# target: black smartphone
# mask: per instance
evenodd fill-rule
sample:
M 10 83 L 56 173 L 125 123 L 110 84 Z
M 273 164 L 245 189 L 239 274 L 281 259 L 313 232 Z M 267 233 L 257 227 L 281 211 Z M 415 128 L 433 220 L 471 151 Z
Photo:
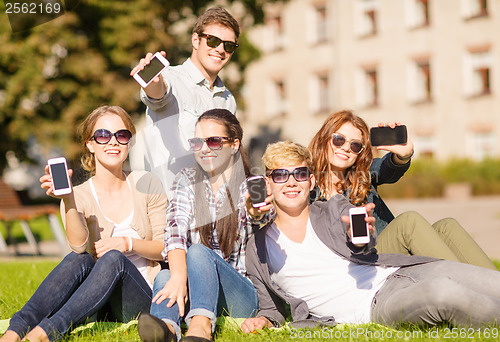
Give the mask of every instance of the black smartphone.
M 393 128 L 387 126 L 381 127 L 374 127 L 370 128 L 370 141 L 372 146 L 402 145 L 407 144 L 407 129 L 405 125 L 401 125 Z
M 267 196 L 267 191 L 265 178 L 260 175 L 256 176 L 251 176 L 246 180 L 247 184 L 248 191 L 250 195 L 250 200 L 253 207 L 261 207 L 267 204 L 266 203 L 265 200 Z

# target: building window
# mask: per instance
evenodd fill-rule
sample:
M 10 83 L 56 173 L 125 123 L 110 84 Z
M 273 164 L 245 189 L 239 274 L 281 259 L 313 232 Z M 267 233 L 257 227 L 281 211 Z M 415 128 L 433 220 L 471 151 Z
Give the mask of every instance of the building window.
M 491 71 L 492 59 L 489 50 L 480 49 L 469 51 L 466 57 L 465 64 L 465 75 L 464 80 L 465 92 L 467 96 L 479 96 L 491 94 Z
M 363 37 L 368 36 L 377 35 L 378 11 L 378 0 L 358 0 L 358 4 L 359 22 L 359 30 L 358 34 Z
M 379 102 L 379 97 L 378 76 L 377 71 L 375 67 L 369 67 L 365 68 L 362 68 L 360 73 L 359 73 L 357 90 L 356 92 L 358 100 L 358 104 L 363 107 L 373 107 L 378 106 Z
M 488 16 L 488 0 L 462 0 L 462 9 L 463 17 L 466 19 L 471 19 L 480 17 L 484 17 Z
M 473 137 L 474 141 L 473 146 L 475 147 L 472 151 L 473 155 L 471 156 L 476 160 L 480 161 L 492 156 L 494 151 L 495 142 L 495 138 L 492 132 L 475 132 Z
M 330 99 L 331 95 L 329 78 L 327 72 L 323 72 L 325 73 L 316 74 L 312 79 L 310 86 L 310 100 L 311 98 L 310 106 L 312 113 L 322 113 L 329 112 L 331 107 L 331 103 Z
M 286 95 L 286 89 L 283 80 L 273 80 L 269 85 L 267 93 L 268 94 L 267 105 L 267 111 L 269 116 L 278 116 L 286 114 L 288 107 Z
M 283 49 L 284 45 L 284 31 L 282 19 L 281 15 L 275 15 L 266 19 L 266 25 L 265 23 L 266 33 L 266 47 L 268 51 L 275 51 Z
M 424 27 L 430 25 L 429 10 L 429 0 L 406 0 L 406 15 L 408 26 L 411 28 Z
M 435 152 L 435 139 L 433 135 L 429 135 L 425 134 L 427 135 L 416 135 L 415 140 L 415 155 L 419 157 L 424 157 L 431 158 L 434 156 Z
M 415 103 L 419 103 L 428 102 L 432 100 L 431 73 L 430 67 L 430 63 L 428 59 L 422 59 L 413 61 L 410 67 L 409 82 L 410 82 L 408 87 L 409 91 L 409 98 L 410 102 Z
M 330 30 L 329 19 L 327 10 L 326 5 L 320 5 L 314 8 L 314 17 L 315 36 L 314 43 L 322 43 L 328 41 L 330 37 Z

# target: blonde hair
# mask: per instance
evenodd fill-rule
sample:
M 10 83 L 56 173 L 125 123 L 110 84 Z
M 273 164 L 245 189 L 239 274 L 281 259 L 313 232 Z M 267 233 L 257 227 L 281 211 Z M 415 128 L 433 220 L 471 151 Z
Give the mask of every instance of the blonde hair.
M 91 175 L 95 174 L 96 165 L 94 154 L 89 151 L 86 145 L 88 141 L 92 138 L 94 131 L 94 127 L 99 118 L 106 115 L 116 115 L 121 118 L 126 128 L 135 136 L 136 130 L 134 124 L 129 114 L 122 108 L 118 106 L 111 106 L 105 105 L 97 108 L 89 114 L 87 118 L 82 123 L 80 126 L 80 131 L 81 141 L 84 147 L 84 153 L 81 158 L 81 163 L 84 170 L 88 171 Z
M 282 141 L 268 145 L 262 159 L 262 160 L 267 172 L 285 165 L 297 165 L 305 162 L 307 166 L 311 171 L 312 163 L 312 157 L 310 151 L 305 147 L 299 144 L 288 141 Z

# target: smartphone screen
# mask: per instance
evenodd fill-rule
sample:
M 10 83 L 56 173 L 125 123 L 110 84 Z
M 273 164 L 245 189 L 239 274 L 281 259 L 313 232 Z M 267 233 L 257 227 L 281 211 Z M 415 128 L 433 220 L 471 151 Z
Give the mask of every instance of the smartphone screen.
M 138 74 L 144 81 L 145 83 L 149 83 L 159 72 L 161 72 L 165 66 L 156 56 L 151 59 L 149 64 L 144 67 L 144 69 L 139 71 Z
M 352 237 L 358 237 L 367 236 L 367 231 L 365 217 L 367 216 L 364 214 L 353 214 L 351 215 L 352 229 Z
M 264 177 L 260 176 L 256 176 L 254 177 L 250 177 L 247 181 L 247 185 L 250 196 L 250 199 L 254 207 L 259 207 L 265 205 L 265 201 L 267 194 L 266 183 Z
M 68 180 L 66 168 L 64 163 L 59 163 L 55 164 L 50 164 L 52 178 L 55 190 L 65 189 L 70 187 Z
M 406 144 L 407 142 L 407 130 L 405 125 L 396 126 L 393 130 L 391 127 L 372 127 L 370 130 L 370 141 L 373 146 L 384 146 Z

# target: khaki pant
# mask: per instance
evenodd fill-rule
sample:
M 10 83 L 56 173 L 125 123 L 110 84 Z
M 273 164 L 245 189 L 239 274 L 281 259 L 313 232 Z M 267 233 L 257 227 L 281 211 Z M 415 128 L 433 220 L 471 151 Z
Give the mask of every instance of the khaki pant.
M 470 264 L 490 269 L 497 270 L 495 266 L 481 248 L 456 220 L 451 218 L 445 218 L 431 225 L 421 215 L 416 212 L 410 211 L 400 215 L 388 224 L 378 237 L 377 249 L 379 253 L 395 253 L 409 255 L 414 255 L 427 256 Z

